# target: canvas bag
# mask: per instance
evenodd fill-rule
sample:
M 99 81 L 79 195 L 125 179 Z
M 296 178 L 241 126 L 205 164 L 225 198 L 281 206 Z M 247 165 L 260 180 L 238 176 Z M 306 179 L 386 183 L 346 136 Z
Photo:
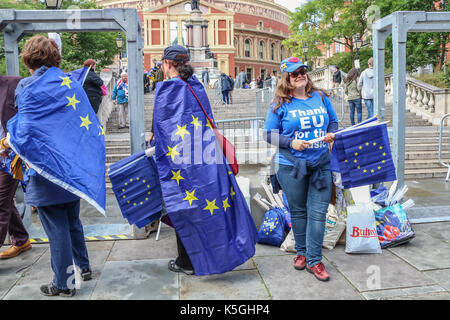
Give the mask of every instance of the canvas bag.
M 372 203 L 359 203 L 347 207 L 346 244 L 345 253 L 381 253 L 381 249 L 375 223 L 375 217 Z

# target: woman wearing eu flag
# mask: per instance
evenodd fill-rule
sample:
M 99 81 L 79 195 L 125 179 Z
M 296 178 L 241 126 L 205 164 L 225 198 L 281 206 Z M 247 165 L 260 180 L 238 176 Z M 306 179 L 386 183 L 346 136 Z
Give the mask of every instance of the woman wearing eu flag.
M 287 198 L 290 210 L 297 254 L 294 260 L 294 269 L 301 270 L 306 269 L 320 280 L 325 281 L 329 280 L 329 276 L 322 262 L 322 246 L 324 235 L 326 215 L 331 198 L 332 186 L 332 176 L 330 170 L 330 153 L 327 145 L 334 140 L 334 133 L 338 127 L 338 120 L 335 112 L 327 96 L 315 86 L 307 74 L 308 67 L 295 57 L 284 59 L 280 65 L 281 79 L 276 89 L 274 102 L 268 112 L 265 125 L 266 134 L 265 138 L 270 143 L 276 145 L 280 148 L 276 162 L 278 166 L 276 177 Z
M 74 276 L 73 263 L 77 265 L 81 270 L 83 280 L 91 280 L 91 272 L 87 249 L 85 244 L 83 227 L 79 218 L 80 202 L 80 197 L 66 190 L 37 173 L 35 176 L 30 176 L 26 191 L 26 204 L 36 206 L 44 229 L 49 238 L 52 269 L 55 275 L 51 284 L 40 286 L 41 293 L 48 296 L 64 296 L 69 297 L 74 295 L 75 291 L 71 280 Z M 39 81 L 51 68 L 59 68 L 61 57 L 57 44 L 52 40 L 42 36 L 34 36 L 27 41 L 22 52 L 22 58 L 32 75 L 20 81 L 15 92 L 15 103 L 18 110 L 24 108 L 19 101 L 20 94 L 26 87 L 30 88 L 34 82 Z M 23 125 L 27 126 L 26 120 L 23 124 L 19 123 L 23 118 L 18 117 L 17 127 Z M 33 136 L 28 140 L 33 142 Z M 62 136 L 68 132 L 61 132 Z M 49 88 L 50 93 L 53 88 Z

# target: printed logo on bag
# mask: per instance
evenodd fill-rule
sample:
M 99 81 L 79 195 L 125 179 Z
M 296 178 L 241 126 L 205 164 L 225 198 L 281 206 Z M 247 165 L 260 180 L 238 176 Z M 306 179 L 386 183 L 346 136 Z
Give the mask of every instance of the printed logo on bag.
M 362 228 L 356 227 L 354 225 L 352 234 L 349 236 L 354 237 L 367 238 L 378 237 L 378 235 L 376 229 L 377 228 L 370 229 L 366 228 Z

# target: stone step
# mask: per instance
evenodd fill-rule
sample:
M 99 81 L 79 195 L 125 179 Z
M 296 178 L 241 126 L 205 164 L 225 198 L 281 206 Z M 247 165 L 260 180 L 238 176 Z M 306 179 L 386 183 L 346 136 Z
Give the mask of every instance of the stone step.
M 120 146 L 118 146 L 106 147 L 106 153 L 107 155 L 126 154 L 131 154 L 131 148 L 130 146 L 122 145 Z
M 408 170 L 416 170 L 420 169 L 423 171 L 427 171 L 423 169 L 443 168 L 441 167 L 443 167 L 438 160 L 425 160 L 419 159 L 421 160 L 406 160 L 405 163 L 405 169 Z
M 405 156 L 405 160 L 433 160 L 431 159 L 437 160 L 438 158 L 438 152 L 436 151 L 416 151 L 410 152 L 412 151 L 406 151 Z M 444 159 L 448 159 L 450 155 L 450 152 L 446 151 L 447 152 L 442 152 L 442 156 Z
M 421 179 L 436 178 L 445 178 L 448 168 L 444 167 L 440 167 L 442 168 L 437 168 L 424 170 L 420 169 L 411 169 L 405 170 L 405 180 Z

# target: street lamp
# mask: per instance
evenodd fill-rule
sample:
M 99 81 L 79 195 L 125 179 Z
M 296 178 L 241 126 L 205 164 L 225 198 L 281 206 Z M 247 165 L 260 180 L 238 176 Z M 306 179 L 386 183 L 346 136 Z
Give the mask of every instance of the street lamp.
M 304 64 L 306 64 L 307 59 L 308 45 L 305 43 L 303 47 L 304 59 Z
M 363 41 L 362 41 L 358 35 L 354 41 L 355 46 L 356 50 L 355 68 L 360 68 L 359 59 L 359 50 L 361 49 Z
M 116 43 L 119 53 L 119 66 L 120 72 L 122 69 L 122 55 L 123 39 L 120 32 L 119 31 L 118 37 L 116 39 Z
M 61 9 L 62 5 L 62 0 L 45 0 L 46 8 L 49 9 Z

